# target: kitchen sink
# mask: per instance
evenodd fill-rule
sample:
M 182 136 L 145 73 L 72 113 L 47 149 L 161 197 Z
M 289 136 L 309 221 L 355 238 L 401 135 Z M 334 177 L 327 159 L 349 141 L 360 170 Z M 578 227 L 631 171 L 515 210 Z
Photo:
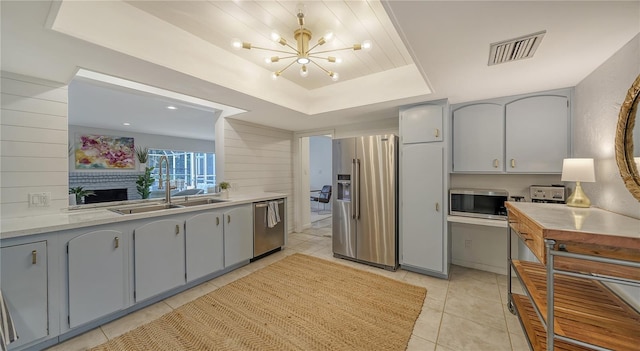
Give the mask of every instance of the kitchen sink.
M 183 206 L 187 207 L 194 206 L 204 205 L 216 203 L 226 202 L 228 200 L 217 199 L 211 198 L 208 198 L 204 199 L 194 199 L 196 200 L 191 199 L 184 201 L 178 202 L 179 206 Z
M 185 207 L 180 205 L 174 204 L 157 204 L 155 205 L 149 205 L 131 206 L 109 209 L 112 211 L 121 214 L 133 214 L 149 212 L 174 208 L 181 208 Z

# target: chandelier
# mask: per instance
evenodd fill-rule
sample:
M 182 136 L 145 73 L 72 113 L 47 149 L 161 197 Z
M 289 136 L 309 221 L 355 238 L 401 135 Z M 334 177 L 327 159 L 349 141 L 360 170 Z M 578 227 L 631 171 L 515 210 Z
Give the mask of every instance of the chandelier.
M 348 47 L 323 51 L 312 51 L 330 41 L 333 37 L 333 33 L 329 32 L 320 38 L 315 45 L 309 47 L 312 36 L 312 32 L 308 29 L 304 27 L 304 14 L 302 9 L 298 9 L 297 20 L 299 28 L 294 31 L 294 38 L 296 41 L 296 48 L 291 45 L 277 33 L 271 33 L 271 39 L 283 46 L 286 50 L 278 50 L 254 46 L 250 43 L 235 39 L 231 40 L 233 49 L 253 49 L 262 50 L 285 54 L 285 56 L 272 56 L 265 59 L 266 63 L 276 63 L 282 60 L 292 59 L 292 61 L 282 69 L 273 72 L 272 78 L 277 79 L 281 74 L 295 63 L 300 65 L 300 74 L 303 78 L 308 76 L 308 65 L 312 64 L 316 66 L 326 73 L 333 81 L 337 81 L 339 77 L 338 73 L 332 70 L 325 69 L 318 61 L 326 61 L 329 63 L 340 63 L 341 59 L 334 56 L 319 56 L 317 55 L 346 50 L 367 50 L 371 49 L 371 41 L 367 40 L 359 44 L 355 44 Z

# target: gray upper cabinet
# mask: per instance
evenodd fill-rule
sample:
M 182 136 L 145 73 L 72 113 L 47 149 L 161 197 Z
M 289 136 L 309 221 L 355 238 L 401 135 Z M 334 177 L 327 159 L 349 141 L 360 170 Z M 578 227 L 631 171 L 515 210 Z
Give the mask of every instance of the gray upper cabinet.
M 253 255 L 253 218 L 251 205 L 242 205 L 224 212 L 224 249 L 225 257 L 224 264 L 225 268 L 251 259 Z
M 561 173 L 563 159 L 569 157 L 569 140 L 568 136 L 569 120 L 569 106 L 567 97 L 550 95 L 528 97 L 506 104 L 506 170 L 510 173 Z
M 570 114 L 569 101 L 570 93 L 568 89 L 558 91 L 533 94 L 525 96 L 494 99 L 453 108 L 452 118 L 453 134 L 452 173 L 504 173 L 541 174 L 561 174 L 563 159 L 570 156 Z
M 220 212 L 205 212 L 186 218 L 185 225 L 186 253 L 186 263 L 187 281 L 189 282 L 209 274 L 222 270 L 224 267 L 224 231 L 223 214 Z
M 400 111 L 400 131 L 402 143 L 406 144 L 443 141 L 442 129 L 443 119 L 443 106 L 439 105 L 420 105 Z
M 48 328 L 47 246 L 45 241 L 26 244 L 4 247 L 0 250 L 1 268 L 0 279 L 2 283 L 3 296 L 13 319 L 19 339 L 9 345 L 13 349 L 49 335 Z
M 504 169 L 504 112 L 503 105 L 487 103 L 479 103 L 462 107 L 453 111 L 453 163 L 452 168 L 454 172 L 468 172 L 501 173 Z
M 184 220 L 166 219 L 153 221 L 142 226 L 134 229 L 134 256 L 135 278 L 135 301 L 138 302 L 184 284 L 185 284 L 185 253 Z
M 89 233 L 83 234 L 72 239 L 68 242 L 69 326 L 72 328 L 100 317 L 122 309 L 126 307 L 127 293 L 125 288 L 126 272 L 125 257 L 123 247 L 124 240 L 122 232 L 113 230 L 98 230 Z

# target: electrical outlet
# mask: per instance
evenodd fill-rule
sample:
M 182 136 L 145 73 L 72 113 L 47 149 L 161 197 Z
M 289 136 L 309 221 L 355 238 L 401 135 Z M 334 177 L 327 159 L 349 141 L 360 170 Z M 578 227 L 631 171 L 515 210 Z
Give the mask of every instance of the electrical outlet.
M 465 240 L 465 248 L 471 248 L 472 244 L 472 240 Z
M 42 192 L 40 193 L 29 193 L 28 196 L 28 207 L 49 207 L 50 205 L 51 197 L 51 193 L 49 192 Z

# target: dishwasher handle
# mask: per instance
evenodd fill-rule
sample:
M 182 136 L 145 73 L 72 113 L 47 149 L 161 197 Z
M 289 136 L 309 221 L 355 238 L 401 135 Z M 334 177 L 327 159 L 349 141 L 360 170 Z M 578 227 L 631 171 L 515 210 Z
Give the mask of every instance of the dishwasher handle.
M 260 203 L 255 203 L 255 207 L 258 208 L 264 208 L 268 206 L 268 202 L 262 202 Z M 284 200 L 280 200 L 276 203 L 280 204 L 284 204 Z

